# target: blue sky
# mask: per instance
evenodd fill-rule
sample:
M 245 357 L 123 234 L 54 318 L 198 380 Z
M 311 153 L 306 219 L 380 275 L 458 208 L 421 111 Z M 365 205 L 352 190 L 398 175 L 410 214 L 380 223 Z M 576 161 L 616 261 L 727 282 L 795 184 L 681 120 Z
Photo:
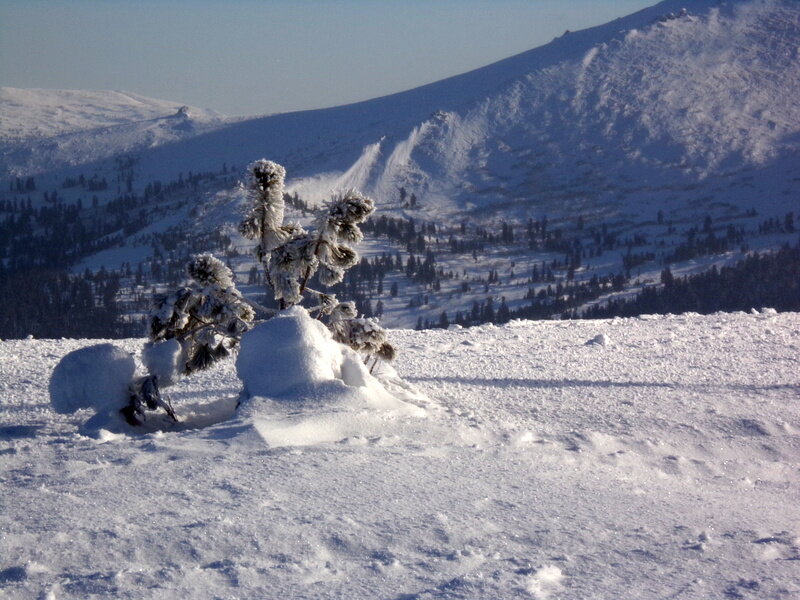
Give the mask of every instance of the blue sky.
M 157 98 L 209 108 L 231 115 L 254 115 L 344 104 L 408 89 L 476 68 L 543 44 L 565 31 L 598 25 L 654 4 L 657 0 L 337 0 L 225 0 L 0 0 L 0 85 L 16 87 L 125 90 Z

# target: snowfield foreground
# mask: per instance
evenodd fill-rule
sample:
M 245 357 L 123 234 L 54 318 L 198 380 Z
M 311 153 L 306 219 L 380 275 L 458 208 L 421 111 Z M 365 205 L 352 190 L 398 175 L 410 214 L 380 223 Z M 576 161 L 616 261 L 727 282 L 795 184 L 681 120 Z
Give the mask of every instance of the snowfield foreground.
M 240 388 L 233 362 L 168 389 L 182 422 L 169 431 L 133 436 L 105 433 L 93 438 L 78 433 L 89 411 L 63 416 L 52 411 L 47 389 L 51 371 L 63 355 L 94 340 L 21 340 L 0 342 L 0 595 L 4 598 L 533 598 L 605 599 L 800 598 L 800 314 L 754 314 L 691 315 L 606 321 L 524 322 L 462 330 L 391 333 L 401 353 L 396 368 L 408 387 L 395 380 L 388 388 L 413 409 L 403 412 L 329 407 L 310 398 L 262 403 L 259 411 L 234 412 Z M 138 354 L 142 340 L 115 342 Z

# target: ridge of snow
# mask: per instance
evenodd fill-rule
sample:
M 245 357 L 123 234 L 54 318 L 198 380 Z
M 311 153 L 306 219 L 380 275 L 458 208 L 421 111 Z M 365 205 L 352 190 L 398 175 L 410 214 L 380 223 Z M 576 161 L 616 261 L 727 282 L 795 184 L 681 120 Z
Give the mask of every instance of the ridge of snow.
M 125 153 L 135 152 L 209 131 L 233 120 L 215 111 L 190 107 L 173 102 L 149 98 L 128 92 L 102 91 L 26 89 L 2 87 L 0 91 L 0 166 L 11 176 L 41 172 L 95 161 Z

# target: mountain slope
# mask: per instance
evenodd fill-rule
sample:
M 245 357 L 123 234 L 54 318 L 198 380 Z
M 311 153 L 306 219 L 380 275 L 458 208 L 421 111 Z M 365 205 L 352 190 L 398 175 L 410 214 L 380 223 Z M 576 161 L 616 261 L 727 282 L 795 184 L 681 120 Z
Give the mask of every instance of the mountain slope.
M 52 136 L 152 119 L 176 112 L 182 106 L 178 103 L 145 97 L 134 93 L 117 91 L 53 90 L 0 87 L 0 140 Z M 220 114 L 211 111 L 192 108 L 192 113 L 204 115 L 207 119 L 222 118 Z
M 223 162 L 241 164 L 264 154 L 287 164 L 291 172 L 309 176 L 328 171 L 346 172 L 358 163 L 350 182 L 383 198 L 392 197 L 400 184 L 429 202 L 434 212 L 453 201 L 453 208 L 513 201 L 546 202 L 556 187 L 602 206 L 617 194 L 637 189 L 628 179 L 691 183 L 716 174 L 765 165 L 779 156 L 797 153 L 800 115 L 797 93 L 800 82 L 800 10 L 795 2 L 774 0 L 767 2 L 695 2 L 687 14 L 680 13 L 680 3 L 669 1 L 601 27 L 563 36 L 548 45 L 466 74 L 404 93 L 345 107 L 275 116 L 246 122 L 143 157 L 142 171 L 156 175 L 160 166 L 175 163 L 175 169 L 212 168 Z
M 337 176 L 324 182 L 356 185 L 388 201 L 401 185 L 412 191 L 438 215 L 445 206 L 457 209 L 523 202 L 527 206 L 559 204 L 566 195 L 602 208 L 619 195 L 633 193 L 642 181 L 658 184 L 695 183 L 711 176 L 766 165 L 777 157 L 796 154 L 800 143 L 800 104 L 796 99 L 800 81 L 800 8 L 789 0 L 719 2 L 707 0 L 692 3 L 689 12 L 681 12 L 681 2 L 670 0 L 606 25 L 565 35 L 542 47 L 471 72 L 399 94 L 347 106 L 245 120 L 190 139 L 147 150 L 147 143 L 139 144 L 141 188 L 151 179 L 173 180 L 181 172 L 214 170 L 224 163 L 242 165 L 264 155 L 283 163 L 296 177 L 335 172 Z M 90 163 L 103 157 L 90 151 L 97 139 L 68 141 L 69 164 Z M 311 196 L 322 196 L 324 189 L 306 189 Z M 130 151 L 133 145 L 122 142 L 118 152 Z M 50 160 L 48 169 L 67 158 Z

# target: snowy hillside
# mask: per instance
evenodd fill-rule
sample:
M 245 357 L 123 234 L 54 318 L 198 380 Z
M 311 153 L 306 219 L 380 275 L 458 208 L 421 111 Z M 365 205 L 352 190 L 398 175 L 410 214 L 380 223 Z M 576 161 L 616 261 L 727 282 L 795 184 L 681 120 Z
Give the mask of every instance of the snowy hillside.
M 19 176 L 59 168 L 66 165 L 83 164 L 122 153 L 141 150 L 215 128 L 231 120 L 214 111 L 183 106 L 179 103 L 149 98 L 128 92 L 100 91 L 25 89 L 2 87 L 0 91 L 0 172 L 10 175 Z
M 170 430 L 142 435 L 81 436 L 79 427 L 89 414 L 56 415 L 49 404 L 48 380 L 53 367 L 68 351 L 94 343 L 90 340 L 21 340 L 0 342 L 0 533 L 0 586 L 4 598 L 416 598 L 648 599 L 653 598 L 799 598 L 800 520 L 800 406 L 800 314 L 767 312 L 565 322 L 522 322 L 447 331 L 392 332 L 401 352 L 396 369 L 411 388 L 395 387 L 398 397 L 417 407 L 412 414 L 344 408 L 295 394 L 237 416 L 234 406 L 241 387 L 231 363 L 170 389 L 181 423 Z M 138 354 L 141 339 L 116 342 Z
M 401 184 L 429 203 L 432 215 L 453 204 L 458 208 L 514 202 L 541 211 L 568 200 L 600 207 L 650 186 L 655 190 L 701 182 L 706 177 L 766 166 L 778 157 L 796 155 L 800 107 L 796 100 L 800 71 L 797 48 L 800 37 L 800 9 L 790 0 L 695 1 L 687 12 L 677 0 L 667 0 L 638 13 L 593 29 L 568 33 L 549 44 L 483 68 L 410 91 L 348 106 L 245 120 L 211 134 L 141 154 L 142 188 L 148 178 L 172 179 L 178 172 L 215 170 L 224 162 L 241 165 L 265 155 L 303 176 L 338 173 L 326 183 L 351 184 L 389 200 Z M 110 121 L 109 107 L 124 106 L 129 114 L 141 103 L 140 116 L 164 103 L 122 94 L 123 101 L 111 106 L 106 96 L 94 111 Z M 68 129 L 94 110 L 91 92 L 64 110 Z M 42 117 L 58 116 L 39 107 L 29 118 L 19 111 L 12 128 L 30 130 L 41 126 Z M 33 92 L 18 89 L 10 99 L 11 105 L 49 106 L 63 102 L 61 97 L 21 99 L 16 96 Z
M 105 91 L 23 89 L 0 86 L 0 139 L 4 140 L 37 137 L 49 137 L 102 127 L 107 127 L 152 119 L 175 113 L 181 107 L 180 103 L 150 98 L 129 92 Z M 210 110 L 191 108 L 192 113 L 207 120 L 218 119 L 223 116 Z
M 744 182 L 767 185 L 778 203 L 785 189 L 795 190 L 800 111 L 796 98 L 800 79 L 800 8 L 789 0 L 719 2 L 710 0 L 694 2 L 684 14 L 680 2 L 669 0 L 641 12 L 597 28 L 564 35 L 552 43 L 481 69 L 404 93 L 344 107 L 269 117 L 250 121 L 142 157 L 141 172 L 150 177 L 167 177 L 165 170 L 214 169 L 225 161 L 240 165 L 263 155 L 283 163 L 294 173 L 315 178 L 300 190 L 309 200 L 318 200 L 330 185 L 354 185 L 397 206 L 397 188 L 402 186 L 420 198 L 420 217 L 430 218 L 454 211 L 497 209 L 518 215 L 583 211 L 589 214 L 643 213 L 642 195 L 647 194 L 647 206 L 662 205 L 678 194 L 676 207 L 708 197 L 704 204 L 727 199 L 731 187 L 737 204 L 742 201 Z M 686 194 L 686 186 L 696 186 L 694 194 Z

